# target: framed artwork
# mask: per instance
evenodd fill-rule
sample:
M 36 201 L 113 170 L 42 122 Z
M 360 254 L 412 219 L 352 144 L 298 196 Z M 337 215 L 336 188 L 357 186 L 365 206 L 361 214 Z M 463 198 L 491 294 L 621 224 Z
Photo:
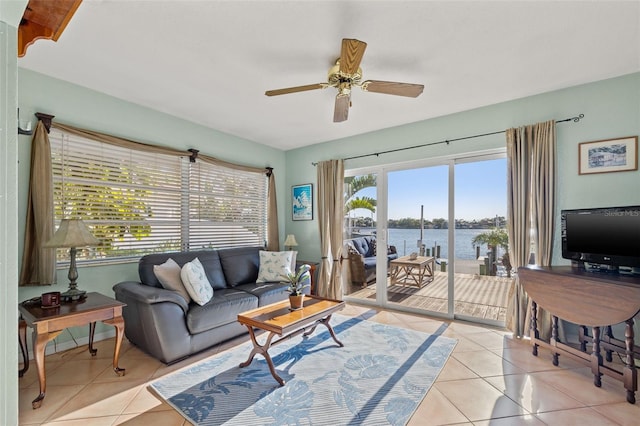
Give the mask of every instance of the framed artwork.
M 292 186 L 292 218 L 294 221 L 307 220 L 313 220 L 313 185 L 309 183 L 300 185 Z
M 579 143 L 579 175 L 588 174 L 638 170 L 638 136 L 633 137 L 626 137 L 622 138 Z

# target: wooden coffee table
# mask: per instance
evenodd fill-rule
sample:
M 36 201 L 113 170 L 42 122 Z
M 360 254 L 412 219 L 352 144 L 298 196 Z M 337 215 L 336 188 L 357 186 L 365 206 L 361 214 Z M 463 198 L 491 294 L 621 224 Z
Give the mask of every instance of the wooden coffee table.
M 39 301 L 27 301 L 18 305 L 21 316 L 19 323 L 19 339 L 23 357 L 24 367 L 18 372 L 21 378 L 29 367 L 26 334 L 27 325 L 33 329 L 34 356 L 37 369 L 40 388 L 40 393 L 32 402 L 32 408 L 36 409 L 40 407 L 45 396 L 46 388 L 45 363 L 45 349 L 48 342 L 60 334 L 65 328 L 89 325 L 89 351 L 92 356 L 96 355 L 97 349 L 93 348 L 93 343 L 96 321 L 100 321 L 115 327 L 116 333 L 113 361 L 114 372 L 119 376 L 124 376 L 126 370 L 118 366 L 119 355 L 124 329 L 124 322 L 122 316 L 122 309 L 126 304 L 96 292 L 89 292 L 85 299 L 66 303 L 61 303 L 59 307 L 51 308 L 43 308 Z
M 390 261 L 390 270 L 391 284 L 398 284 L 415 286 L 420 288 L 434 280 L 434 271 L 435 261 L 434 257 L 419 256 L 415 259 L 410 259 L 410 256 L 404 256 Z
M 265 306 L 239 314 L 238 321 L 247 327 L 253 344 L 253 348 L 247 360 L 239 365 L 242 368 L 250 365 L 256 354 L 261 354 L 266 360 L 272 375 L 281 386 L 286 382 L 276 373 L 271 357 L 268 353 L 269 348 L 301 333 L 307 336 L 313 333 L 318 324 L 324 325 L 328 330 L 332 338 L 341 347 L 345 346 L 336 337 L 335 333 L 329 322 L 333 313 L 344 308 L 345 302 L 336 300 L 322 298 L 317 296 L 305 295 L 304 306 L 301 310 L 291 311 L 288 300 Z M 264 330 L 269 333 L 264 344 L 258 344 L 254 329 Z M 281 336 L 278 340 L 272 341 L 275 335 Z

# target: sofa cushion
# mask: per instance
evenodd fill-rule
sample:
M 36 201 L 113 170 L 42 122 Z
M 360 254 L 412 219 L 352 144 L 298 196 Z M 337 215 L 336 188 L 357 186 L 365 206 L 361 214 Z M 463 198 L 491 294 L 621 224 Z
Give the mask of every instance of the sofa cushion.
M 258 298 L 258 305 L 262 306 L 288 299 L 288 285 L 285 283 L 275 283 L 265 283 L 243 284 L 236 287 L 235 288 L 251 294 Z
M 225 274 L 223 274 L 218 251 L 214 250 L 199 250 L 201 251 L 182 252 L 160 253 L 146 255 L 141 258 L 139 262 L 139 274 L 141 283 L 155 287 L 164 288 L 155 275 L 152 266 L 161 264 L 171 257 L 181 268 L 186 263 L 192 261 L 197 256 L 204 268 L 207 277 L 213 289 L 226 288 Z
M 375 269 L 376 267 L 376 257 L 364 257 L 363 260 L 365 269 Z
M 239 247 L 241 248 L 220 249 L 218 253 L 227 285 L 233 287 L 240 284 L 255 283 L 258 275 L 259 267 L 259 251 L 264 249 L 264 247 Z
M 250 293 L 238 289 L 230 288 L 221 290 L 217 290 L 214 297 L 207 303 L 201 306 L 193 305 L 187 314 L 187 327 L 192 335 L 203 332 L 229 323 L 236 322 L 238 314 L 258 307 L 258 298 Z
M 182 267 L 181 274 L 181 278 L 187 291 L 195 303 L 203 305 L 210 301 L 213 296 L 213 290 L 206 276 L 204 268 L 197 257 L 192 261 L 187 263 Z
M 217 251 L 197 251 L 198 258 L 204 267 L 208 279 L 211 285 L 214 290 L 227 288 L 226 280 L 222 268 L 219 255 Z
M 256 280 L 257 283 L 272 282 L 280 282 L 286 280 L 286 277 L 293 272 L 292 268 L 295 264 L 295 256 L 298 252 L 290 251 L 265 251 L 261 250 L 259 253 L 259 269 L 258 276 Z
M 367 241 L 363 238 L 355 238 L 350 241 L 350 243 L 357 252 L 364 256 L 366 256 L 369 251 L 369 245 Z
M 160 265 L 153 265 L 153 270 L 155 275 L 160 282 L 163 288 L 178 292 L 188 303 L 192 300 L 184 285 L 181 278 L 181 267 L 170 257 L 166 262 Z

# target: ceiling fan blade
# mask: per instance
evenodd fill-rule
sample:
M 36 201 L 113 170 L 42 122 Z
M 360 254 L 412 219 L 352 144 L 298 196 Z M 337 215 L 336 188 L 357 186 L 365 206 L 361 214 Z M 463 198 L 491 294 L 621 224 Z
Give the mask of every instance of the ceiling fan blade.
M 334 112 L 334 122 L 342 122 L 347 120 L 348 116 L 349 109 L 350 103 L 350 94 L 338 94 L 336 97 Z
M 367 44 L 364 42 L 354 39 L 343 39 L 341 51 L 339 68 L 340 72 L 347 74 L 354 74 L 357 72 L 364 54 Z
M 319 83 L 317 84 L 313 84 L 280 89 L 266 91 L 265 94 L 267 96 L 274 96 L 286 94 L 313 90 L 318 89 L 322 89 L 327 87 L 327 83 Z
M 410 97 L 418 97 L 423 91 L 425 85 L 415 84 L 394 82 L 373 80 L 369 80 L 362 83 L 361 87 L 363 91 Z

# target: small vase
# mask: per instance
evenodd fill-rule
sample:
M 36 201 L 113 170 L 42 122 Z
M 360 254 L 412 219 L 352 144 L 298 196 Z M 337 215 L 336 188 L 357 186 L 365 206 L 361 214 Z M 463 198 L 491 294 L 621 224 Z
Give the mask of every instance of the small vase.
M 300 295 L 290 295 L 289 297 L 291 310 L 299 310 L 303 308 L 304 293 Z

